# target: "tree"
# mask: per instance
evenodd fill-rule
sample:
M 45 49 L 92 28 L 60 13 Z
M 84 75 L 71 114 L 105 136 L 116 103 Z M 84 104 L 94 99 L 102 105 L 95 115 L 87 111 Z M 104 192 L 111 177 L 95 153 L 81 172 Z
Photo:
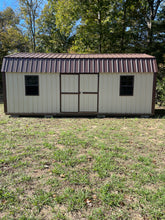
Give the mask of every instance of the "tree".
M 75 38 L 73 46 L 71 49 L 76 52 L 99 52 L 101 53 L 107 51 L 107 41 L 111 33 L 111 22 L 110 22 L 112 18 L 111 13 L 114 3 L 113 1 L 105 0 L 84 0 L 80 1 L 76 0 L 71 0 L 67 1 L 67 5 L 65 8 L 61 6 L 64 4 L 65 0 L 61 0 L 63 1 L 58 1 L 56 8 L 57 9 L 56 18 L 57 19 L 56 23 L 61 32 L 66 32 L 64 33 L 70 34 L 76 26 Z
M 158 74 L 157 79 L 156 93 L 157 103 L 161 106 L 165 106 L 165 67 L 163 66 L 161 66 L 160 65 Z
M 21 15 L 22 13 L 22 18 L 25 20 L 27 27 L 28 36 L 30 37 L 31 47 L 31 49 L 34 53 L 36 49 L 36 20 L 39 16 L 39 12 L 40 6 L 42 2 L 42 0 L 19 0 Z
M 41 14 L 40 18 L 37 21 L 38 26 L 37 39 L 38 39 L 37 46 L 37 51 L 44 52 L 67 52 L 67 51 L 70 46 L 72 39 L 72 37 L 67 35 L 67 34 L 60 32 L 56 25 L 56 2 L 58 1 L 51 1 L 49 0 L 42 11 Z
M 148 47 L 150 48 L 152 47 L 153 39 L 153 23 L 157 15 L 158 10 L 161 3 L 162 2 L 164 1 L 162 0 L 147 0 L 146 3 L 147 3 L 146 8 L 147 15 L 146 18 L 147 26 L 148 30 L 147 31 L 148 35 L 147 33 Z
M 21 31 L 18 27 L 20 21 L 18 16 L 15 13 L 12 8 L 8 7 L 3 11 L 0 12 L 0 66 L 2 65 L 2 61 L 3 57 L 7 55 L 9 53 L 11 53 L 19 51 L 25 51 L 27 48 L 28 43 L 26 38 L 24 36 Z M 2 85 L 2 84 L 1 80 L 2 80 L 0 77 L 0 85 Z M 1 78 L 1 73 L 0 76 Z

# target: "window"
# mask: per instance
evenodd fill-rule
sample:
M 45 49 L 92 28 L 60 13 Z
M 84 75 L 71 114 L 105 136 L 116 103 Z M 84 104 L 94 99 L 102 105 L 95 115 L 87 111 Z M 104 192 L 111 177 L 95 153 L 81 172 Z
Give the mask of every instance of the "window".
M 25 75 L 25 95 L 28 96 L 38 96 L 39 94 L 39 79 L 38 75 Z
M 134 76 L 120 76 L 120 96 L 133 96 L 134 80 Z

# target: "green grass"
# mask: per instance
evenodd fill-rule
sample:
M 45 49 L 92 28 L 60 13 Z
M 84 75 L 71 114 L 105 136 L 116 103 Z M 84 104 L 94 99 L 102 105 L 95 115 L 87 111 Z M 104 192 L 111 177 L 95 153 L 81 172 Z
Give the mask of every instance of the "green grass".
M 164 209 L 165 199 L 165 153 L 164 149 L 165 143 L 165 121 L 162 117 L 154 118 L 104 118 L 100 119 L 96 118 L 29 118 L 27 117 L 15 118 L 4 115 L 3 110 L 3 105 L 0 105 L 0 215 L 0 219 L 38 220 L 45 219 L 60 220 L 85 219 L 89 220 L 130 219 L 165 219 L 165 213 Z

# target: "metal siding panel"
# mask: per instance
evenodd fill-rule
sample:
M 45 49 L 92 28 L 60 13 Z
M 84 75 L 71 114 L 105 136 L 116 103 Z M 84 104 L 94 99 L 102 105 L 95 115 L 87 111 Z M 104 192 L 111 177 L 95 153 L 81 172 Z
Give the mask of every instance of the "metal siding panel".
M 70 60 L 70 73 L 74 73 L 74 60 Z
M 158 68 L 157 64 L 156 59 L 153 59 L 152 63 L 153 61 L 154 71 L 154 72 L 158 72 Z
M 132 73 L 131 72 L 131 64 L 130 59 L 127 59 L 128 68 L 128 72 Z
M 9 72 L 7 71 L 8 69 L 8 65 L 9 63 L 7 59 L 6 61 L 5 68 L 5 72 Z
M 51 98 L 52 96 L 51 79 L 51 74 L 46 74 L 47 89 L 46 95 L 47 93 L 47 99 L 45 101 L 47 102 L 45 103 L 47 106 L 47 112 L 51 112 L 52 106 Z
M 116 59 L 116 71 L 118 74 L 119 70 L 118 59 Z
M 122 70 L 122 66 L 121 62 L 122 62 L 120 58 L 118 61 L 119 66 L 118 70 L 121 74 Z
M 49 73 L 50 65 L 50 60 L 46 59 L 48 60 L 45 60 L 46 64 L 45 71 L 45 73 Z
M 40 66 L 40 60 L 36 60 L 36 65 L 35 72 L 39 73 L 40 71 L 39 72 Z
M 136 71 L 135 71 L 137 74 L 138 70 L 138 66 L 137 59 L 135 59 L 135 61 Z
M 16 73 L 17 77 L 16 75 L 17 81 L 17 87 L 15 91 L 15 95 L 17 98 L 17 111 L 15 111 L 19 113 L 21 112 L 22 114 L 23 110 L 23 97 L 24 97 L 23 93 L 24 95 L 23 91 L 24 93 L 23 87 L 24 89 L 23 74 L 19 73 Z
M 60 111 L 60 95 L 59 80 L 59 74 L 55 74 L 51 76 L 53 77 L 52 83 L 53 83 L 52 87 L 54 90 L 55 91 L 51 94 L 53 101 L 53 107 L 52 112 L 59 113 Z
M 109 61 L 109 72 L 113 73 L 113 60 L 111 58 Z
M 22 59 L 18 61 L 17 72 L 21 72 L 22 66 Z
M 131 73 L 133 73 L 133 60 L 131 58 L 130 62 L 131 66 Z
M 101 64 L 102 62 L 102 71 L 100 72 L 105 72 L 104 65 L 104 60 L 103 58 Z
M 54 73 L 58 72 L 57 71 L 57 60 L 55 60 L 54 63 L 53 70 L 54 68 Z
M 142 59 L 140 59 L 141 72 L 143 72 L 143 70 Z
M 29 54 L 25 53 L 24 55 L 6 56 L 3 63 L 2 69 L 4 69 L 8 72 L 40 72 L 47 73 L 52 72 L 73 73 L 77 73 L 82 72 L 80 73 L 109 72 L 114 73 L 121 72 L 157 72 L 157 66 L 156 61 L 154 57 L 142 54 L 141 55 L 137 54 L 105 54 L 99 55 L 101 54 L 83 55 L 67 55 L 59 54 L 61 55 L 55 54 L 32 54 L 34 53 Z M 53 61 L 52 57 L 55 57 Z M 21 66 L 22 64 L 22 70 Z
M 152 96 L 152 86 L 153 74 L 149 73 L 144 73 L 146 74 L 140 73 L 142 74 L 137 73 L 139 74 L 135 74 L 136 78 L 134 87 L 135 91 L 134 90 L 135 95 L 135 99 L 134 104 L 135 108 L 133 109 L 132 107 L 132 112 L 130 113 L 145 114 L 151 114 Z
M 109 69 L 109 60 L 107 58 L 107 72 L 111 71 Z
M 74 58 L 73 66 L 74 64 L 73 72 L 76 73 L 76 60 Z
M 147 59 L 148 72 L 152 72 L 151 69 L 150 63 L 150 59 Z
M 94 69 L 97 74 L 99 72 L 98 67 L 97 61 L 98 62 L 96 58 L 94 61 Z
M 78 59 L 75 59 L 75 73 L 79 73 L 79 63 Z
M 146 72 L 148 72 L 147 60 L 145 58 L 145 62 Z
M 53 69 L 53 60 L 51 58 L 50 65 L 49 73 L 53 73 L 54 72 Z
M 99 66 L 99 72 L 103 72 L 102 61 L 102 59 L 100 59 L 98 60 Z
M 27 59 L 27 65 L 26 72 L 30 73 L 31 71 L 31 60 L 29 59 Z
M 146 107 L 145 112 L 149 113 L 153 113 L 151 112 L 152 108 L 151 109 L 152 105 L 152 96 L 153 82 L 153 74 L 148 73 L 145 77 L 146 77 L 146 101 L 147 99 L 146 103 Z
M 84 72 L 83 70 L 84 73 L 88 73 L 88 60 L 85 60 L 84 58 Z
M 60 73 L 64 73 L 65 71 L 65 62 L 62 58 L 61 63 L 61 68 Z
M 47 102 L 46 104 L 47 100 L 47 98 L 48 94 L 47 96 L 48 87 L 46 79 L 46 74 L 42 74 L 40 80 L 41 78 L 40 82 L 41 80 L 40 92 L 42 96 L 41 95 L 42 99 L 42 112 L 47 112 Z
M 114 59 L 112 60 L 113 66 L 113 73 L 116 73 L 117 71 L 116 63 L 116 59 Z
M 14 60 L 13 63 L 12 72 L 16 72 L 17 68 L 17 60 Z
M 126 59 L 123 59 L 123 72 L 126 72 Z
M 5 67 L 6 63 L 6 58 L 3 58 L 1 70 L 1 72 L 6 72 L 5 69 L 6 71 Z
M 59 59 L 57 59 L 56 62 L 56 72 L 59 72 L 60 74 L 60 64 L 59 66 L 60 62 L 59 64 Z
M 141 66 L 140 59 L 137 59 L 138 67 L 138 72 L 141 73 L 142 71 Z
M 95 70 L 95 59 L 93 59 L 92 62 L 93 73 L 97 72 Z
M 115 74 L 106 74 L 102 73 L 101 75 L 100 73 L 99 88 L 99 113 L 108 113 L 112 112 L 112 107 L 114 107 L 114 103 L 112 101 L 113 96 L 112 91 L 113 91 L 113 87 L 115 87 L 113 79 L 113 75 Z
M 12 73 L 6 73 L 6 88 L 7 92 L 6 90 L 7 94 L 7 112 L 13 112 L 14 110 L 13 94 L 13 84 L 12 77 Z
M 18 74 L 16 73 L 12 73 L 12 77 L 13 87 L 13 95 L 14 109 L 14 113 L 17 113 L 18 111 L 18 91 L 19 93 L 18 88 Z
M 128 74 L 128 60 L 126 58 L 126 71 Z
M 152 63 L 153 65 L 151 58 L 150 60 L 150 64 L 151 72 L 155 72 L 153 70 L 153 66 Z
M 133 66 L 132 64 L 133 70 L 134 74 L 136 71 L 136 63 L 134 58 L 132 61 Z
M 143 72 L 147 72 L 145 60 L 144 59 L 142 60 Z
M 13 60 L 11 59 L 9 59 L 8 63 L 8 67 L 6 71 L 7 72 L 12 72 L 12 68 Z

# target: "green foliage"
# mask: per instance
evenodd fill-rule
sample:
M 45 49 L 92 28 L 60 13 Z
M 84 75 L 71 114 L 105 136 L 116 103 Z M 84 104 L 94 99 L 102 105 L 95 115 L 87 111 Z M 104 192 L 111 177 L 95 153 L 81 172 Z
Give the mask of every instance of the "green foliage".
M 18 16 L 14 11 L 12 8 L 8 7 L 6 9 L 1 12 L 0 13 L 0 67 L 1 69 L 2 61 L 3 57 L 7 55 L 8 53 L 12 53 L 17 52 L 24 51 L 28 48 L 28 44 L 27 40 L 24 36 L 21 29 L 19 27 L 20 20 Z M 2 74 L 0 74 L 0 90 L 2 86 Z
M 58 27 L 57 29 L 56 20 L 57 22 L 56 15 L 56 2 L 58 1 L 48 1 L 48 5 L 47 3 L 41 13 L 40 17 L 37 21 L 38 27 L 37 42 L 37 46 L 38 46 L 37 50 L 41 52 L 54 52 L 58 53 L 63 52 L 67 52 L 67 51 L 70 46 L 72 39 L 72 37 L 66 33 L 62 32 Z
M 21 14 L 21 19 L 25 20 L 24 26 L 20 27 L 20 17 L 9 7 L 0 13 L 0 67 L 2 62 L 2 58 L 9 53 L 24 51 L 53 52 L 58 53 L 66 52 L 75 53 L 148 53 L 155 56 L 159 64 L 165 65 L 165 55 L 164 51 L 165 45 L 165 7 L 162 0 L 145 1 L 145 0 L 134 1 L 128 0 L 118 0 L 120 1 L 108 0 L 50 0 L 42 7 L 43 0 L 19 0 L 19 7 Z M 163 77 L 164 69 L 160 68 L 158 75 L 157 86 L 157 100 L 160 105 L 164 105 L 165 101 L 164 76 Z M 0 84 L 2 80 L 0 74 Z M 41 8 L 43 9 L 41 13 Z
M 159 70 L 157 78 L 157 83 L 156 90 L 157 98 L 156 96 L 157 100 L 157 103 L 161 106 L 165 106 L 165 67 L 159 67 Z

